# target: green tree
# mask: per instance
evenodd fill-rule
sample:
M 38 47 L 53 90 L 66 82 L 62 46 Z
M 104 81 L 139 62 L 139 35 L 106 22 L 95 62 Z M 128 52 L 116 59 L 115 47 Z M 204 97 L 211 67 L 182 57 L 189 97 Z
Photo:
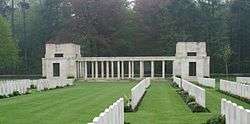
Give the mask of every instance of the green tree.
M 235 72 L 241 73 L 245 73 L 249 72 L 250 68 L 250 56 L 249 52 L 250 44 L 250 21 L 249 23 L 250 15 L 250 0 L 232 0 L 230 6 L 229 6 L 231 18 L 230 17 L 231 36 L 231 40 L 232 48 L 235 53 L 234 54 L 234 58 L 236 58 L 234 64 L 235 67 L 234 68 Z
M 231 57 L 233 53 L 233 52 L 229 43 L 227 43 L 227 45 L 226 43 L 222 49 L 220 49 L 220 51 L 217 55 L 222 59 L 225 65 L 225 72 L 228 78 L 229 70 L 229 66 Z
M 10 27 L 6 20 L 0 16 L 0 68 L 1 72 L 0 73 L 6 72 L 10 73 L 14 72 L 11 70 L 14 69 L 17 67 L 19 61 L 19 57 L 18 55 L 19 49 L 18 51 L 17 45 L 14 39 L 13 39 Z

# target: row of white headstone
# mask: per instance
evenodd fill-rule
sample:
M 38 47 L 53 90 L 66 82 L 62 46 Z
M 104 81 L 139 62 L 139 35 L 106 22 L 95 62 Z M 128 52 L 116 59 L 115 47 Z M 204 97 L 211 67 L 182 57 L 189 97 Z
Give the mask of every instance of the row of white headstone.
M 23 94 L 27 93 L 27 92 L 30 87 L 30 85 L 29 81 L 31 80 L 27 80 L 26 79 L 22 80 L 6 80 L 0 81 L 0 95 L 5 96 L 3 95 L 7 96 L 11 94 L 13 94 L 13 92 L 17 91 L 21 94 Z
M 240 83 L 244 83 L 250 85 L 250 77 L 236 77 L 236 82 Z
M 231 81 L 223 80 L 221 78 L 220 83 L 220 90 L 227 92 L 231 94 L 235 95 L 249 99 L 250 99 L 250 85 L 248 85 L 244 84 Z
M 179 78 L 175 76 L 173 76 L 173 82 L 174 82 L 179 86 L 177 87 L 181 87 L 181 78 Z
M 90 124 L 124 124 L 124 100 L 125 99 L 121 98 L 118 100 L 106 109 L 105 110 L 104 112 L 100 113 L 101 114 L 97 117 L 95 117 L 91 123 L 87 123 Z
M 195 97 L 196 102 L 200 105 L 205 108 L 206 106 L 206 98 L 205 89 L 198 86 L 190 82 L 183 79 L 178 78 L 174 76 L 173 78 L 175 83 L 177 83 L 180 88 L 184 88 L 182 89 L 190 94 L 188 95 Z
M 150 78 L 146 78 L 141 81 L 135 86 L 131 89 L 131 105 L 133 110 L 134 110 L 140 101 L 146 91 L 146 90 L 150 85 Z
M 227 101 L 226 99 L 222 99 L 221 102 L 221 114 L 224 115 L 225 115 L 226 120 L 226 124 L 250 124 L 250 111 L 249 109 L 245 109 L 241 106 L 238 106 L 237 104 L 230 102 L 232 101 Z
M 205 89 L 198 86 L 194 84 L 183 79 L 182 80 L 182 88 L 189 93 L 189 95 L 193 96 L 194 97 L 195 97 L 197 103 L 205 108 L 206 106 L 206 102 L 205 104 L 206 98 Z
M 199 84 L 204 86 L 209 87 L 215 88 L 215 84 L 216 80 L 212 78 L 204 78 L 198 77 L 198 82 Z
M 37 91 L 41 91 L 47 89 L 55 89 L 57 87 L 64 87 L 68 85 L 70 86 L 73 85 L 74 80 L 72 79 L 63 79 L 59 78 L 57 79 L 40 79 L 38 80 L 34 83 L 37 88 Z

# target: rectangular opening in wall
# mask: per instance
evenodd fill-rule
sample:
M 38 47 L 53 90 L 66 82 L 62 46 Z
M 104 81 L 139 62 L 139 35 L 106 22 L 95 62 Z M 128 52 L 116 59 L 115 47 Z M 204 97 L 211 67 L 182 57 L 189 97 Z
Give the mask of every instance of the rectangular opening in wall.
M 196 62 L 189 62 L 189 76 L 196 76 Z
M 65 55 L 61 54 L 54 54 L 54 57 L 63 57 Z
M 55 77 L 59 77 L 60 75 L 60 63 L 53 63 L 53 76 Z
M 187 56 L 197 56 L 197 53 L 195 52 L 189 52 L 188 51 Z

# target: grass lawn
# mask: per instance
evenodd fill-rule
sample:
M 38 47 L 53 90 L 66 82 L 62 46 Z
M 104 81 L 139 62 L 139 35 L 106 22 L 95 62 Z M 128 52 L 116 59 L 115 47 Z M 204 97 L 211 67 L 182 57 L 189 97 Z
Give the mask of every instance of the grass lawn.
M 130 94 L 130 89 L 139 81 L 125 81 L 111 82 L 105 81 L 103 82 L 77 82 L 75 86 L 67 88 L 54 90 L 43 92 L 34 92 L 30 95 L 14 97 L 12 98 L 0 100 L 0 124 L 85 124 L 90 121 L 107 107 L 120 97 Z M 177 89 L 171 87 L 168 80 L 163 81 L 152 81 L 152 84 L 144 98 L 137 112 L 127 113 L 125 115 L 125 120 L 131 124 L 200 124 L 206 122 L 207 119 L 214 115 L 220 113 L 220 102 L 221 98 L 226 98 L 249 109 L 250 105 L 237 99 L 230 97 L 218 92 L 214 89 L 206 88 L 206 104 L 211 113 L 192 113 L 180 97 L 176 92 Z
M 206 120 L 208 120 L 206 119 L 212 115 L 210 113 L 194 114 L 190 111 L 190 110 L 185 104 L 181 98 L 176 92 L 176 89 L 172 88 L 167 82 L 168 81 L 154 81 L 151 86 L 142 102 L 141 106 L 140 106 L 138 111 L 134 113 L 126 113 L 126 121 L 131 123 L 132 124 L 200 124 Z
M 210 113 L 192 113 L 190 110 L 183 101 L 180 96 L 176 93 L 176 89 L 172 88 L 167 82 L 170 82 L 168 81 L 154 81 L 151 86 L 146 95 L 138 111 L 134 113 L 126 113 L 126 122 L 130 122 L 132 124 L 198 124 L 205 123 L 207 119 L 208 119 L 214 115 L 220 113 L 220 102 L 221 98 L 225 98 L 245 107 L 246 108 L 250 108 L 250 105 L 246 103 L 231 97 L 225 95 L 218 92 L 214 89 L 211 89 L 207 88 L 206 91 L 206 102 L 207 108 L 212 112 Z
M 110 83 L 97 83 L 93 82 L 89 83 L 77 83 L 76 86 L 71 87 L 62 89 L 58 89 L 44 92 L 35 92 L 29 95 L 24 96 L 20 96 L 7 99 L 0 100 L 0 124 L 85 124 L 90 121 L 107 107 L 125 94 L 130 93 L 130 89 L 136 84 L 131 81 L 124 81 L 126 82 Z

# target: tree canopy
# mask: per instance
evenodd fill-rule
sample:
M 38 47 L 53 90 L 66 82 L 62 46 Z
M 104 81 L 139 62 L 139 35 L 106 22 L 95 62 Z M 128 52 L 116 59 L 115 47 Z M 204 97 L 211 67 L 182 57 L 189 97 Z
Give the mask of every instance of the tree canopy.
M 18 51 L 17 45 L 15 41 L 12 37 L 12 35 L 9 24 L 8 23 L 4 18 L 0 17 L 0 68 L 1 72 L 3 70 L 9 69 L 7 70 L 15 70 L 17 66 L 19 61 L 19 57 L 18 55 L 19 49 Z M 8 71 L 11 73 L 14 71 Z
M 0 15 L 7 19 L 11 25 L 11 27 L 14 38 L 18 40 L 18 45 L 20 49 L 21 62 L 21 66 L 18 72 L 28 74 L 41 73 L 41 59 L 44 54 L 44 44 L 47 42 L 55 42 L 59 43 L 68 42 L 75 42 L 81 45 L 82 49 L 81 51 L 83 56 L 127 56 L 152 55 L 173 56 L 175 52 L 175 46 L 177 42 L 207 42 L 208 55 L 211 56 L 211 73 L 225 73 L 225 65 L 222 57 L 217 54 L 224 54 L 220 51 L 225 48 L 225 44 L 229 45 L 233 53 L 228 66 L 230 73 L 249 73 L 250 69 L 250 34 L 250 21 L 250 0 L 155 0 L 134 0 L 134 2 L 126 0 L 0 0 Z

